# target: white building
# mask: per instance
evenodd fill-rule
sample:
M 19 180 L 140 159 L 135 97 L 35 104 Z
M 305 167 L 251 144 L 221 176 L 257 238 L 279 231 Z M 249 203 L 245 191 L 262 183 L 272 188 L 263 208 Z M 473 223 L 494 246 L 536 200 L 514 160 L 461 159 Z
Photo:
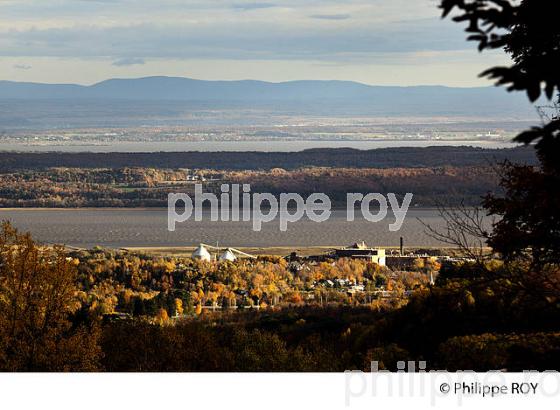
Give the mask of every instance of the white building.
M 205 246 L 201 244 L 198 248 L 194 249 L 196 250 L 192 253 L 192 258 L 194 259 L 198 259 L 206 261 L 210 261 L 212 258 L 210 252 L 207 250 Z
M 237 258 L 230 248 L 227 248 L 221 255 L 219 258 L 220 261 L 230 261 L 232 262 L 236 260 Z

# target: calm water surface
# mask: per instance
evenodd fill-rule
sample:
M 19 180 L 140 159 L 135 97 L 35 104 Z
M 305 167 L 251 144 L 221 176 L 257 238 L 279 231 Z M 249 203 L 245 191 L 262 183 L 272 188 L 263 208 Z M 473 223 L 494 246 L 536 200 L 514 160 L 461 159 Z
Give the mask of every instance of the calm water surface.
M 10 220 L 19 230 L 30 231 L 38 241 L 49 243 L 57 243 L 80 247 L 91 247 L 97 245 L 109 247 L 147 247 L 192 246 L 201 242 L 212 243 L 219 241 L 221 246 L 247 247 L 294 246 L 317 246 L 346 245 L 363 240 L 371 245 L 386 246 L 398 246 L 400 236 L 405 237 L 405 244 L 409 246 L 437 246 L 442 244 L 429 237 L 419 219 L 437 228 L 444 228 L 444 222 L 435 209 L 410 209 L 400 232 L 389 232 L 388 224 L 395 222 L 391 211 L 383 222 L 373 223 L 357 218 L 352 222 L 346 222 L 346 210 L 333 210 L 329 220 L 322 223 L 315 223 L 304 217 L 300 222 L 289 224 L 287 232 L 280 232 L 277 221 L 266 223 L 260 232 L 253 232 L 251 222 L 211 222 L 208 214 L 201 222 L 189 221 L 177 225 L 176 231 L 170 233 L 167 229 L 167 209 L 153 209 L 0 209 L 0 219 Z
M 196 141 L 174 142 L 147 142 L 149 141 L 116 143 L 105 145 L 87 145 L 83 144 L 69 145 L 46 145 L 15 143 L 0 143 L 0 151 L 39 152 L 50 152 L 54 151 L 65 152 L 171 152 L 194 151 L 210 152 L 229 151 L 285 152 L 295 152 L 315 148 L 352 148 L 365 150 L 382 148 L 403 147 L 450 146 L 471 146 L 491 149 L 498 148 L 511 148 L 516 145 L 510 142 L 490 141 L 460 140 L 387 140 L 367 141 L 353 140 L 315 141 L 311 140 L 303 141 Z

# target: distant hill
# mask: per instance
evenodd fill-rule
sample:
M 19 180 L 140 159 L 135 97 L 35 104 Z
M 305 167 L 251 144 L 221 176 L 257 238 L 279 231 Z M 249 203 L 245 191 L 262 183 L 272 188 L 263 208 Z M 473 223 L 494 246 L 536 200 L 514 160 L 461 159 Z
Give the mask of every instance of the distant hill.
M 407 87 L 385 86 L 373 86 L 347 81 L 296 81 L 276 83 L 249 80 L 241 81 L 208 81 L 171 77 L 147 77 L 135 79 L 111 79 L 89 86 L 66 84 L 47 84 L 0 81 L 0 104 L 10 107 L 10 115 L 0 116 L 0 123 L 17 123 L 26 119 L 21 110 L 26 108 L 34 112 L 43 110 L 45 102 L 49 109 L 60 107 L 59 111 L 70 116 L 74 106 L 80 106 L 80 111 L 99 111 L 99 106 L 110 104 L 126 107 L 127 115 L 166 114 L 178 104 L 186 110 L 248 108 L 268 109 L 272 112 L 308 113 L 323 115 L 340 114 L 349 115 L 432 116 L 475 116 L 526 119 L 534 116 L 534 111 L 522 93 L 510 94 L 498 87 L 457 88 L 438 86 L 417 86 Z

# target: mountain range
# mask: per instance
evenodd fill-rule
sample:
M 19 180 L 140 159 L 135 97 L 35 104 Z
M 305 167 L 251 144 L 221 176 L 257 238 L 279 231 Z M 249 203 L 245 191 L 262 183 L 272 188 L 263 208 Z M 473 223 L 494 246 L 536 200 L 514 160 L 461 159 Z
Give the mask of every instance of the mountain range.
M 536 112 L 522 93 L 508 93 L 501 88 L 490 87 L 459 88 L 440 86 L 374 86 L 348 81 L 327 81 L 309 80 L 275 83 L 251 80 L 235 81 L 209 81 L 186 78 L 157 76 L 133 79 L 111 79 L 87 86 L 72 84 L 48 84 L 25 82 L 0 81 L 0 125 L 18 125 L 20 121 L 29 122 L 47 122 L 56 117 L 71 123 L 86 112 L 101 116 L 138 117 L 172 117 L 202 110 L 256 109 L 274 114 L 303 115 L 316 115 L 421 116 L 475 117 L 524 120 L 534 118 Z

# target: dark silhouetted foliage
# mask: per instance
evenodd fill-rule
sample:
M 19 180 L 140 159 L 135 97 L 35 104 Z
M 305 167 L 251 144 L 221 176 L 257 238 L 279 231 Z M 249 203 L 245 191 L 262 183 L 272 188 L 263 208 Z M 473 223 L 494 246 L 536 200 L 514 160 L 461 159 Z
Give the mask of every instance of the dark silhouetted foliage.
M 518 90 L 525 91 L 532 102 L 536 101 L 543 92 L 550 101 L 560 89 L 560 25 L 558 21 L 560 3 L 556 1 L 538 0 L 524 0 L 520 2 L 505 0 L 442 0 L 440 4 L 444 17 L 458 10 L 453 19 L 459 22 L 467 21 L 469 25 L 466 30 L 470 35 L 467 39 L 479 42 L 479 50 L 503 48 L 512 58 L 512 65 L 505 67 L 493 67 L 480 74 L 496 80 L 498 85 L 506 85 L 509 91 Z M 523 255 L 531 255 L 536 265 L 560 261 L 560 161 L 557 156 L 560 151 L 560 119 L 557 111 L 547 119 L 547 123 L 524 132 L 516 137 L 516 141 L 534 145 L 540 162 L 540 168 L 536 168 L 506 164 L 502 170 L 501 184 L 505 191 L 505 197 L 486 196 L 484 204 L 489 213 L 500 216 L 488 243 L 507 258 Z

